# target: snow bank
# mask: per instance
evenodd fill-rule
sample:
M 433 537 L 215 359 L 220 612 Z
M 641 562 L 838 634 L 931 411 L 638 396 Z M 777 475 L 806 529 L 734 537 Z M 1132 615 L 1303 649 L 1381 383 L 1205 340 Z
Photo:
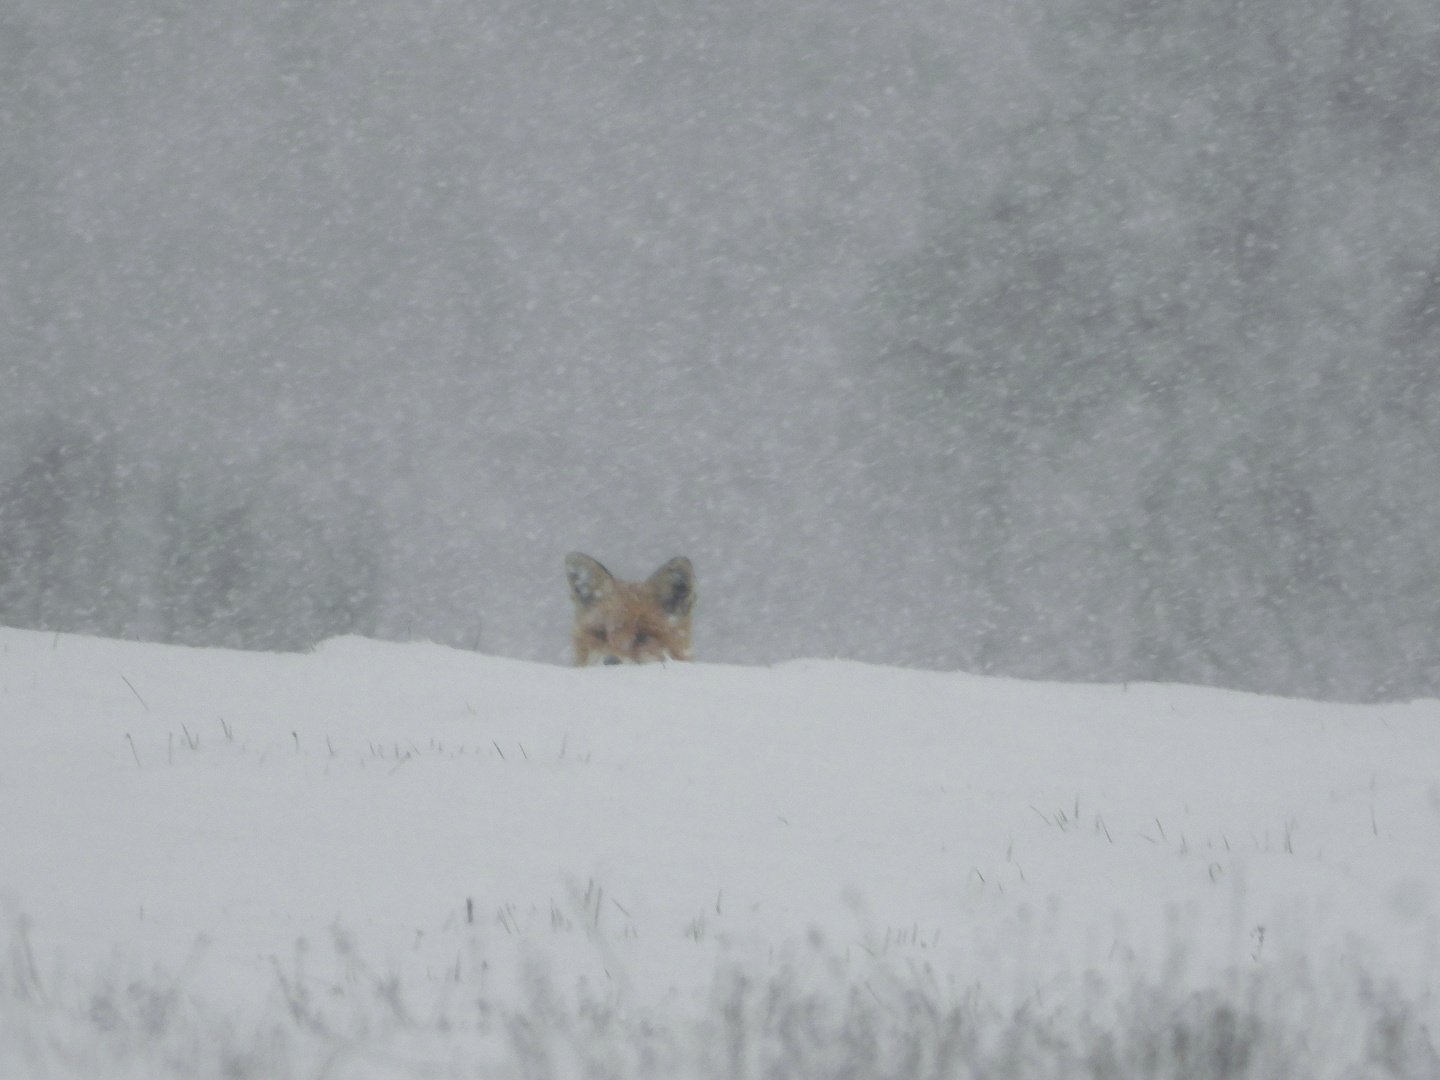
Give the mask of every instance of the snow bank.
M 766 669 L 701 664 L 568 670 L 428 646 L 334 639 L 307 655 L 234 653 L 6 630 L 0 631 L 0 899 L 10 913 L 12 945 L 5 1013 L 13 1073 L 101 1059 L 107 1076 L 162 1043 L 175 1071 L 204 1072 L 174 1039 L 260 1076 L 331 1060 L 346 1075 L 403 1075 L 455 1059 L 457 1031 L 498 1041 L 497 1062 L 523 1050 L 525 1024 L 551 1050 L 526 1059 L 560 1073 L 554 1032 L 587 1030 L 584 1047 L 614 1046 L 616 1075 L 685 1067 L 739 1075 L 762 1067 L 763 1037 L 737 1050 L 725 1017 L 771 1033 L 788 1001 L 829 1055 L 866 1013 L 838 987 L 865 987 L 876 1018 L 994 1015 L 989 1033 L 1038 1035 L 1016 1018 L 1065 1015 L 1093 1035 L 1065 1045 L 1123 1056 L 1161 1005 L 1212 1041 L 1249 1015 L 1236 1001 L 1306 1001 L 1366 1054 L 1387 1015 L 1434 1023 L 1432 987 L 1440 959 L 1440 703 L 1347 707 L 1177 686 L 1060 686 L 809 660 Z M 686 1056 L 655 1032 L 710 1030 L 710 1058 Z M 961 1054 L 932 1018 L 930 1052 Z M 1253 1040 L 1249 1069 L 1284 1041 Z

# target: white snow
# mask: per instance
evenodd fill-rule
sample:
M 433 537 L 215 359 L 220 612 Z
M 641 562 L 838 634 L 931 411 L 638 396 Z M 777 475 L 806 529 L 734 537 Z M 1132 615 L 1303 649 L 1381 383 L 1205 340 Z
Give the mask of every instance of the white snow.
M 1206 985 L 1287 956 L 1349 964 L 1396 985 L 1434 1025 L 1433 984 L 1440 967 L 1440 702 L 1350 707 L 1179 686 L 1040 684 L 817 660 L 756 669 L 700 663 L 570 670 L 429 646 L 336 639 L 305 655 L 252 654 L 0 629 L 0 902 L 10 917 L 11 965 L 29 971 L 31 1002 L 85 1001 L 89 986 L 169 979 L 222 1016 L 264 1017 L 299 983 L 325 987 L 361 971 L 379 987 L 392 978 L 417 1029 L 465 1009 L 478 991 L 500 1002 L 524 993 L 525 974 L 541 964 L 556 988 L 584 987 L 632 1012 L 700 1013 L 723 963 L 764 971 L 813 954 L 854 974 L 874 957 L 1013 1003 L 1065 992 L 1083 978 L 1130 980 L 1138 970 Z M 51 1075 L 56 1063 L 13 991 L 8 999 L 9 1073 Z M 447 992 L 465 986 L 463 1009 Z

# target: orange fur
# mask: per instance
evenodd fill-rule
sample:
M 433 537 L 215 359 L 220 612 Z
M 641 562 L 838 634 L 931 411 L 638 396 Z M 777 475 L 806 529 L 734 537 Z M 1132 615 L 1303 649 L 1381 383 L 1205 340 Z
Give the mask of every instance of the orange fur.
M 642 583 L 620 582 L 593 558 L 573 552 L 564 560 L 576 613 L 572 635 L 576 666 L 675 660 L 691 661 L 691 617 L 696 596 L 694 569 L 686 557 L 673 558 Z

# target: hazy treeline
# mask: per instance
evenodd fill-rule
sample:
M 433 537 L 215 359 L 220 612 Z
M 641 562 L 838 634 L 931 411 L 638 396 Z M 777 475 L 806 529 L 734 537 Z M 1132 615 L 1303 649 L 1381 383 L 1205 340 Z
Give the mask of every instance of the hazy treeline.
M 1395 697 L 1440 691 L 1440 442 L 1433 423 L 1440 386 L 1440 9 L 1413 0 L 1110 0 L 670 5 L 394 0 L 164 4 L 21 0 L 0 17 L 0 622 L 188 642 L 292 649 L 337 632 L 423 637 L 539 659 L 564 659 L 567 604 L 558 561 L 576 547 L 633 576 L 682 551 L 700 571 L 699 656 L 749 662 L 815 654 L 1053 678 L 1182 680 L 1337 697 Z
M 881 270 L 855 329 L 910 420 L 903 437 L 922 441 L 913 456 L 953 499 L 958 580 L 977 619 L 968 655 L 1002 670 L 1191 680 L 1326 694 L 1404 694 L 1437 688 L 1437 391 L 1440 381 L 1440 97 L 1430 87 L 1440 68 L 1440 13 L 1420 5 L 1104 3 L 1052 5 L 1028 38 L 1039 86 L 1017 114 L 1002 117 L 934 168 L 925 241 Z M 977 184 L 964 164 L 978 150 L 990 173 Z

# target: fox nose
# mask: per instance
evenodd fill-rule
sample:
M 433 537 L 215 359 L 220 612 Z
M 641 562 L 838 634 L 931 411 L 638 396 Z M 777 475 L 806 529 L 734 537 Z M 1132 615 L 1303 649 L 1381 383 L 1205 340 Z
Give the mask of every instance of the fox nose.
M 621 659 L 617 656 L 613 655 L 608 655 L 604 657 L 603 662 L 606 665 L 618 665 L 621 663 Z

